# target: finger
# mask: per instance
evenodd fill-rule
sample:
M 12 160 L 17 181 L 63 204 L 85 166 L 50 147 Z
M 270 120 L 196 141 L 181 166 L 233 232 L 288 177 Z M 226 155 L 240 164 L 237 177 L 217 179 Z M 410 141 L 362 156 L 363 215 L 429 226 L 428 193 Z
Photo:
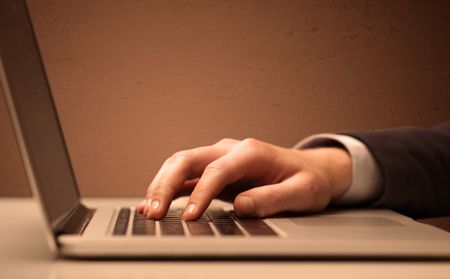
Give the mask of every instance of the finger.
M 143 215 L 147 215 L 149 210 L 150 210 L 151 202 L 151 198 L 147 198 L 145 201 L 144 207 L 143 210 Z
M 232 144 L 231 140 L 225 140 L 211 146 L 201 147 L 176 153 L 170 158 L 168 160 L 160 174 L 152 183 L 149 188 L 151 203 L 148 209 L 145 213 L 147 217 L 154 219 L 160 219 L 166 214 L 171 202 L 175 196 L 183 187 L 185 181 L 200 176 L 207 165 L 227 152 Z
M 261 145 L 253 140 L 246 140 L 235 146 L 230 152 L 208 165 L 191 195 L 186 209 L 183 215 L 184 220 L 193 220 L 200 217 L 212 201 L 223 189 L 227 185 L 242 179 L 257 178 L 263 175 L 272 160 L 272 154 L 267 149 L 267 145 Z
M 143 201 L 142 201 L 137 205 L 136 206 L 136 210 L 137 212 L 142 214 L 145 206 L 146 200 L 145 198 Z
M 167 160 L 150 185 L 147 194 L 147 199 L 151 200 L 151 203 L 147 203 L 144 212 L 145 215 L 150 218 L 157 219 L 162 218 L 166 213 L 174 196 L 184 184 L 185 181 L 193 177 L 201 175 L 202 169 L 211 160 L 216 157 L 210 158 L 216 154 L 211 147 L 201 147 L 190 150 L 176 153 Z
M 157 183 L 166 172 L 168 167 L 172 167 L 168 164 L 175 161 L 183 160 L 179 157 L 183 157 L 189 153 L 193 153 L 198 152 L 199 154 L 202 150 L 206 150 L 208 152 L 207 148 L 221 149 L 225 152 L 232 148 L 232 146 L 238 143 L 238 140 L 228 138 L 224 138 L 213 145 L 212 146 L 208 146 L 196 148 L 189 150 L 176 153 L 164 162 L 162 166 L 150 184 L 147 189 L 146 197 L 147 199 L 151 197 L 154 189 Z
M 241 193 L 235 198 L 234 205 L 234 209 L 237 216 L 254 217 L 265 217 L 279 213 L 288 211 L 295 212 L 312 212 L 324 208 L 328 203 L 331 197 L 321 187 L 319 182 L 314 180 L 311 176 L 301 174 L 290 178 L 280 183 L 258 187 Z
M 184 182 L 182 187 L 180 187 L 180 191 L 175 194 L 174 198 L 176 198 L 189 195 L 195 187 L 199 179 L 197 178 L 195 179 L 191 179 Z M 146 215 L 146 214 L 150 208 L 151 204 L 151 199 L 145 199 L 142 201 L 137 205 L 136 204 L 136 209 L 138 213 Z
M 190 195 L 197 184 L 199 180 L 199 178 L 194 178 L 196 179 L 191 179 L 184 182 L 183 186 L 181 186 L 178 190 L 178 192 L 174 195 L 174 199 L 181 197 Z

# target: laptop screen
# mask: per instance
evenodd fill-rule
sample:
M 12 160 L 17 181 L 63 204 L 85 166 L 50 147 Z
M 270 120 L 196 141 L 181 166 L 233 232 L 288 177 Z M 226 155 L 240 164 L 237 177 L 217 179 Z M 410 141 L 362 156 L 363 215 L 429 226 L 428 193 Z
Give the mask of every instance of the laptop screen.
M 48 220 L 54 231 L 58 224 L 71 210 L 79 200 L 79 195 L 57 114 L 42 61 L 26 6 L 25 1 L 7 0 L 0 2 L 0 70 L 1 84 L 8 106 L 30 185 L 35 195 L 39 196 Z

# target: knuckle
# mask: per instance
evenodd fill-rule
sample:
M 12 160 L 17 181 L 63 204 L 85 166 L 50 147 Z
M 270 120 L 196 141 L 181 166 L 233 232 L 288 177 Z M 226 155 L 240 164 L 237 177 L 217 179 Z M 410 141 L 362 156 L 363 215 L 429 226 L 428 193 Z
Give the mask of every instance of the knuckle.
M 304 189 L 306 193 L 312 197 L 316 196 L 318 191 L 318 188 L 317 183 L 315 183 L 313 179 L 308 179 L 303 186 Z
M 240 142 L 239 147 L 240 148 L 244 151 L 254 155 L 255 156 L 267 155 L 271 154 L 270 146 L 266 143 L 253 138 L 247 138 Z
M 167 163 L 170 164 L 182 164 L 187 163 L 190 157 L 190 153 L 187 151 L 180 151 L 176 152 L 167 159 Z
M 249 164 L 253 162 L 258 163 L 261 168 L 268 168 L 271 164 L 276 154 L 269 144 L 252 138 L 247 138 L 240 142 L 236 147 L 234 151 L 241 154 L 245 157 Z
M 183 160 L 187 159 L 188 155 L 188 151 L 179 151 L 174 153 L 173 153 L 171 157 L 172 159 L 176 161 Z
M 211 174 L 212 173 L 217 173 L 219 174 L 225 172 L 225 168 L 223 164 L 221 163 L 215 162 L 213 162 L 209 164 L 205 167 L 205 173 Z
M 236 142 L 236 140 L 231 138 L 224 138 L 220 140 L 215 143 L 215 145 L 224 145 L 234 143 Z
M 252 138 L 247 138 L 241 141 L 241 145 L 246 147 L 253 148 L 257 148 L 262 146 L 263 145 L 262 142 L 256 139 Z
M 194 203 L 200 203 L 210 196 L 212 190 L 204 187 L 199 187 L 195 189 L 195 190 L 192 194 L 189 200 Z
M 156 187 L 152 193 L 153 198 L 164 197 L 166 193 L 165 189 L 160 188 L 162 187 L 157 187 L 157 189 Z
M 171 192 L 172 192 L 170 189 L 161 187 L 156 187 L 153 191 L 152 195 L 153 199 L 163 199 L 167 198 L 171 196 Z

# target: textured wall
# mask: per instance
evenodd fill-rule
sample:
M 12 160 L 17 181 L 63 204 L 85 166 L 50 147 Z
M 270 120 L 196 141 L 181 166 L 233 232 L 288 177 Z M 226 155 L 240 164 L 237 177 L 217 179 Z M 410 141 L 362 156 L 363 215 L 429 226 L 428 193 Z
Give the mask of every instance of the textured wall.
M 31 0 L 29 5 L 82 195 L 119 196 L 141 195 L 163 160 L 177 150 L 213 143 L 223 137 L 245 138 L 254 137 L 284 146 L 290 146 L 311 133 L 357 129 L 373 129 L 404 125 L 429 126 L 450 119 L 450 1 L 162 1 L 119 1 L 101 0 L 89 1 Z M 0 195 L 25 195 L 29 193 L 2 96 L 0 100 Z

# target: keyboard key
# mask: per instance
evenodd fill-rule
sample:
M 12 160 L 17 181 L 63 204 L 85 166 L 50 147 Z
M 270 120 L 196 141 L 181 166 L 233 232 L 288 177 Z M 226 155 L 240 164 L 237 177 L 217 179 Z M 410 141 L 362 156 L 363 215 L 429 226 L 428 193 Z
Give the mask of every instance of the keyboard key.
M 181 218 L 181 210 L 169 210 L 169 211 L 164 218 L 159 221 L 160 225 L 161 233 L 163 235 L 184 235 L 184 231 Z
M 209 224 L 209 219 L 207 216 L 203 215 L 202 217 L 195 221 L 186 221 L 187 226 L 192 236 L 213 236 L 214 234 Z
M 143 215 L 136 212 L 133 221 L 133 227 L 132 231 L 133 235 L 155 235 L 156 231 L 156 222 L 153 220 L 148 219 L 148 218 Z
M 221 235 L 228 235 L 226 236 L 235 235 L 243 235 L 243 234 L 232 218 L 230 216 L 228 212 L 222 211 L 212 211 L 208 213 L 208 215 L 214 225 L 217 229 Z
M 238 219 L 239 224 L 251 235 L 260 236 L 277 236 L 277 235 L 263 220 L 259 219 L 245 219 L 239 218 L 241 219 Z
M 125 235 L 127 231 L 129 221 L 130 209 L 128 208 L 121 208 L 118 214 L 113 231 L 113 235 Z

